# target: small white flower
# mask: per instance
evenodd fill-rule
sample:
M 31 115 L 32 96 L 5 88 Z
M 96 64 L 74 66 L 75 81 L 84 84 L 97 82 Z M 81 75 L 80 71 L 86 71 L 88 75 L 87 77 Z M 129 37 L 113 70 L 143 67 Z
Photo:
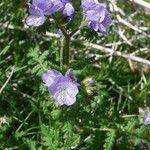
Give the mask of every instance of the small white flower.
M 3 124 L 8 124 L 8 120 L 6 116 L 2 117 L 0 117 L 0 126 Z

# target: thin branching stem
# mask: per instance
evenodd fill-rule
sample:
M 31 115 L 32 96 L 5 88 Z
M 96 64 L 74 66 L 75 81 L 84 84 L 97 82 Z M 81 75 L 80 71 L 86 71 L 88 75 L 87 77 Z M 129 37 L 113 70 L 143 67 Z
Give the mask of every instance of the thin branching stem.
M 0 91 L 0 95 L 10 80 L 14 72 L 15 68 L 15 65 L 14 67 L 13 65 L 12 70 L 8 78 L 1 88 Z

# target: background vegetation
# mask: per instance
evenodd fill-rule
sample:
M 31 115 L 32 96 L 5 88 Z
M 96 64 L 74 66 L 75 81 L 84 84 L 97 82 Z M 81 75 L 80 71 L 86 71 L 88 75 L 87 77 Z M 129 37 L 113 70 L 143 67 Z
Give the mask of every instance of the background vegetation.
M 58 28 L 54 21 L 50 18 L 42 27 L 36 28 L 29 28 L 25 25 L 24 20 L 28 14 L 28 1 L 7 0 L 0 2 L 0 87 L 1 91 L 0 96 L 0 117 L 6 119 L 7 123 L 0 123 L 0 149 L 11 150 L 17 149 L 20 150 L 80 150 L 130 150 L 139 149 L 143 146 L 148 150 L 150 147 L 150 127 L 143 124 L 142 117 L 139 113 L 139 108 L 148 109 L 150 102 L 150 67 L 146 64 L 141 63 L 122 57 L 124 53 L 135 55 L 144 59 L 150 60 L 150 35 L 150 9 L 139 5 L 129 0 L 116 0 L 100 1 L 106 3 L 108 8 L 111 13 L 113 24 L 110 29 L 109 36 L 106 37 L 101 34 L 92 32 L 86 27 L 74 35 L 71 45 L 71 66 L 78 78 L 78 82 L 80 83 L 79 92 L 76 103 L 69 107 L 65 106 L 61 107 L 56 106 L 53 100 L 44 86 L 41 79 L 42 72 L 45 72 L 44 68 L 51 68 L 61 70 L 59 52 L 61 45 L 62 38 L 57 35 Z M 57 15 L 61 18 L 60 22 L 65 26 L 68 31 L 75 29 L 81 23 L 82 15 L 80 1 L 75 0 L 73 1 L 76 12 L 74 21 L 68 24 L 58 13 Z M 109 50 L 122 52 L 120 57 L 114 53 L 103 53 L 108 48 Z M 99 49 L 93 48 L 89 43 L 100 45 Z M 9 82 L 5 85 L 4 84 L 8 78 Z

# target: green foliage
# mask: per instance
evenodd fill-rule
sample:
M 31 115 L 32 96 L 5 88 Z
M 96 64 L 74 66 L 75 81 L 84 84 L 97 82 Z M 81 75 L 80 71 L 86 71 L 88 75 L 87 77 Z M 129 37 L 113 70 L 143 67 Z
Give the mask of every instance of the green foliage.
M 51 33 L 56 33 L 58 27 L 52 20 L 48 20 L 42 27 L 36 28 L 26 28 L 24 24 L 24 20 L 27 15 L 27 3 L 30 1 L 14 1 L 9 0 L 0 2 L 0 26 L 1 30 L 0 35 L 0 90 L 9 77 L 13 66 L 16 66 L 12 76 L 0 94 L 0 149 L 5 150 L 12 150 L 16 149 L 21 150 L 105 150 L 138 150 L 141 143 L 144 143 L 149 150 L 150 148 L 150 137 L 149 126 L 143 125 L 143 116 L 139 114 L 139 107 L 145 108 L 150 107 L 150 82 L 149 67 L 133 62 L 134 70 L 131 69 L 127 60 L 121 57 L 103 54 L 100 50 L 95 50 L 88 45 L 91 43 L 96 44 L 125 53 L 130 53 L 141 50 L 137 55 L 149 60 L 150 56 L 145 49 L 149 47 L 149 31 L 145 28 L 149 26 L 149 16 L 146 10 L 136 5 L 132 2 L 126 2 L 118 1 L 117 5 L 121 10 L 112 13 L 113 26 L 111 27 L 109 36 L 105 37 L 98 33 L 94 33 L 85 26 L 81 31 L 76 33 L 72 39 L 70 44 L 71 50 L 70 54 L 71 56 L 70 66 L 76 75 L 80 84 L 76 103 L 70 107 L 65 106 L 61 107 L 57 106 L 52 96 L 48 93 L 47 88 L 43 85 L 41 77 L 44 72 L 49 68 L 58 69 L 63 75 L 67 68 L 61 66 L 60 59 L 60 51 L 63 38 L 55 36 Z M 81 22 L 82 18 L 80 5 L 80 1 L 72 0 L 76 10 L 74 22 L 67 23 L 62 15 L 60 21 L 67 30 L 69 32 L 75 29 Z M 123 19 L 140 28 L 145 27 L 143 33 L 137 32 L 123 24 L 118 22 L 115 15 L 120 15 Z M 118 32 L 120 29 L 132 45 L 126 44 Z M 85 82 L 89 78 L 95 81 L 91 84 Z M 6 123 L 1 123 L 1 119 L 6 118 Z M 110 1 L 101 1 L 106 3 L 110 4 Z M 61 15 L 58 12 L 58 17 Z M 48 31 L 52 34 L 47 34 Z M 142 51 L 146 52 L 143 55 Z M 144 70 L 140 69 L 147 68 Z
M 115 142 L 116 134 L 114 130 L 111 131 L 107 133 L 107 138 L 105 140 L 104 149 L 107 150 L 111 150 L 113 145 Z

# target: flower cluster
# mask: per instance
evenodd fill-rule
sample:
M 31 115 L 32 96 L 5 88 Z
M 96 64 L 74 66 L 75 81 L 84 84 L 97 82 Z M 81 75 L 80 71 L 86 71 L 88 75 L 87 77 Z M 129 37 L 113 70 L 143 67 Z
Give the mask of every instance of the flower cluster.
M 45 84 L 48 88 L 49 93 L 52 94 L 53 97 L 58 105 L 62 106 L 63 105 L 69 105 L 67 106 L 74 104 L 76 100 L 76 96 L 78 93 L 79 92 L 78 89 L 79 84 L 77 83 L 77 79 L 75 75 L 73 74 L 72 69 L 69 69 L 66 73 L 64 77 L 59 71 L 53 69 L 49 69 L 46 73 L 43 74 L 42 79 Z
M 82 0 L 82 4 L 83 12 L 88 22 L 88 25 L 92 30 L 101 32 L 102 34 L 107 35 L 108 35 L 107 28 L 108 30 L 108 28 L 111 24 L 110 14 L 109 13 L 105 7 L 105 5 L 97 2 L 97 3 L 93 0 Z
M 51 15 L 59 11 L 62 11 L 64 16 L 70 21 L 73 19 L 74 13 L 74 8 L 70 2 L 68 1 L 70 0 L 32 0 L 32 2 L 33 3 L 29 4 L 29 11 L 30 15 L 26 18 L 26 24 L 29 26 L 33 26 L 37 27 L 41 25 L 45 22 L 47 16 Z M 97 2 L 94 1 L 96 0 L 82 0 L 82 3 L 83 13 L 85 16 L 88 23 L 88 25 L 92 30 L 101 32 L 102 34 L 107 35 L 108 35 L 107 29 L 111 24 L 110 14 L 109 13 L 105 7 L 104 4 Z
M 26 24 L 29 26 L 34 26 L 36 27 L 41 25 L 45 22 L 46 18 L 46 16 L 52 15 L 53 14 L 59 11 L 62 11 L 64 16 L 68 18 L 68 20 L 72 20 L 74 12 L 74 9 L 71 3 L 70 4 L 68 0 L 32 0 L 32 2 L 33 3 L 29 4 L 29 11 L 30 15 L 26 18 Z

